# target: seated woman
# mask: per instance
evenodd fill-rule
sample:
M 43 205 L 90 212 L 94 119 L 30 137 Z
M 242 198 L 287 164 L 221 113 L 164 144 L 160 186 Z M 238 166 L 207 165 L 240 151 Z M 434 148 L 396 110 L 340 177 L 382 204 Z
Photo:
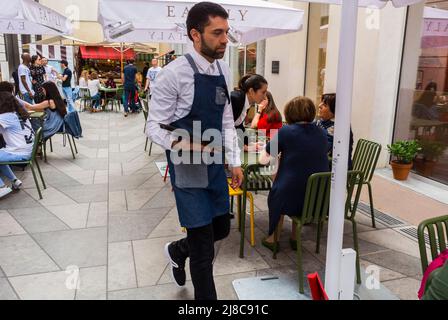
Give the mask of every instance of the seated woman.
M 101 110 L 101 95 L 99 91 L 101 87 L 100 80 L 99 82 L 98 74 L 94 71 L 91 75 L 90 79 L 88 82 L 88 86 L 90 93 L 91 99 L 94 103 L 92 107 L 92 112 L 100 112 Z
M 32 151 L 34 139 L 34 132 L 28 119 L 29 115 L 21 106 L 11 93 L 4 91 L 0 93 L 0 133 L 3 136 L 6 146 L 0 150 L 0 162 L 22 161 L 30 159 Z M 21 187 L 22 183 L 14 174 L 8 165 L 0 165 L 0 173 L 9 179 L 11 183 L 11 188 L 6 186 L 4 182 L 0 179 L 0 197 L 4 196 L 12 191 L 12 189 L 17 190 Z
M 255 74 L 247 74 L 241 78 L 237 88 L 231 94 L 231 102 L 233 111 L 235 127 L 243 132 L 245 132 L 244 122 L 247 112 L 251 105 L 255 104 L 259 104 L 265 99 L 268 88 L 268 82 L 263 76 Z M 248 139 L 244 139 L 244 148 L 247 152 Z
M 56 85 L 52 82 L 46 82 L 42 85 L 45 95 L 45 99 L 42 103 L 34 105 L 27 104 L 26 107 L 28 110 L 45 112 L 46 114 L 43 126 L 43 136 L 44 140 L 49 138 L 59 131 L 60 131 L 62 127 L 64 122 L 64 118 L 67 113 L 67 109 L 63 99 L 62 98 Z
M 269 163 L 272 157 L 276 158 L 280 155 L 278 170 L 271 190 L 268 197 L 269 219 L 269 236 L 261 243 L 273 251 L 274 245 L 274 232 L 281 219 L 281 215 L 296 216 L 301 216 L 308 178 L 315 173 L 328 171 L 328 144 L 325 132 L 313 123 L 316 113 L 315 105 L 311 100 L 305 97 L 296 97 L 287 103 L 284 113 L 288 125 L 282 127 L 268 144 L 260 157 L 259 162 L 263 164 Z M 296 246 L 296 240 L 295 226 L 293 222 L 290 244 L 294 250 Z
M 277 108 L 273 98 L 272 94 L 268 91 L 265 99 L 258 105 L 258 109 L 253 119 L 251 124 L 251 128 L 266 131 L 266 136 L 270 139 L 275 131 L 282 127 L 282 116 L 280 112 Z M 272 129 L 275 129 L 271 132 L 271 131 Z
M 321 99 L 318 109 L 318 117 L 317 126 L 325 130 L 327 134 L 328 144 L 328 157 L 332 158 L 333 145 L 334 135 L 334 130 L 336 102 L 336 94 L 324 94 Z M 354 140 L 352 131 L 350 128 L 350 139 L 349 148 L 348 165 L 348 169 L 351 170 L 352 168 L 352 153 Z
M 83 70 L 81 73 L 79 80 L 79 87 L 82 88 L 86 88 L 88 87 L 89 71 L 87 70 Z

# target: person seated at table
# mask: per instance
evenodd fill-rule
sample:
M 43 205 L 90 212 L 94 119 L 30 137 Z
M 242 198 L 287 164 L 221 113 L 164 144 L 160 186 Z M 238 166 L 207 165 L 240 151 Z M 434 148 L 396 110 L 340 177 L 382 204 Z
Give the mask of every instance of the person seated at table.
M 0 150 L 0 162 L 9 162 L 30 160 L 34 139 L 34 132 L 28 119 L 30 115 L 20 105 L 19 103 L 11 93 L 4 91 L 0 93 L 0 134 L 3 136 L 6 146 Z M 19 190 L 23 183 L 18 179 L 8 165 L 0 165 L 0 173 L 8 179 L 11 183 L 11 188 L 6 185 L 0 177 L 0 198 L 8 194 L 13 190 Z
M 114 80 L 113 76 L 110 72 L 108 75 L 108 78 L 106 82 L 105 81 L 105 86 L 106 88 L 110 88 L 114 89 L 116 88 L 116 84 Z
M 1 82 L 0 83 L 0 92 L 6 92 L 10 93 L 14 95 L 14 85 L 11 83 L 7 81 L 3 81 Z M 26 105 L 32 105 L 30 104 L 25 101 L 21 99 L 17 96 L 15 96 L 16 100 L 17 100 L 24 111 L 27 111 Z
M 269 236 L 261 242 L 265 247 L 274 250 L 274 232 L 279 223 L 281 228 L 281 215 L 296 216 L 301 216 L 308 178 L 315 173 L 328 171 L 328 142 L 325 131 L 318 127 L 314 122 L 316 111 L 315 104 L 307 97 L 296 97 L 287 103 L 284 110 L 287 125 L 283 126 L 267 145 L 260 156 L 259 163 L 266 164 L 280 156 L 277 173 L 268 197 L 269 219 Z M 293 249 L 297 247 L 295 227 L 293 222 L 290 244 Z
M 27 105 L 27 109 L 32 111 L 41 112 L 45 112 L 45 116 L 43 124 L 43 131 L 42 131 L 44 140 L 48 139 L 56 133 L 61 130 L 64 122 L 64 118 L 67 113 L 67 108 L 65 103 L 61 96 L 57 87 L 54 83 L 48 81 L 43 84 L 43 88 L 45 95 L 45 100 L 39 104 L 31 105 Z
M 268 91 L 265 98 L 262 102 L 257 105 L 257 110 L 251 124 L 251 129 L 266 130 L 266 137 L 271 138 L 273 134 L 277 132 L 277 130 L 281 128 L 283 124 L 282 121 L 282 116 L 280 112 L 277 108 L 273 98 L 272 94 Z
M 332 159 L 333 144 L 334 136 L 334 132 L 336 105 L 336 94 L 332 93 L 322 95 L 321 102 L 318 107 L 318 115 L 317 126 L 325 130 L 327 134 L 328 144 L 328 157 Z M 353 166 L 352 165 L 352 152 L 354 142 L 353 133 L 350 127 L 349 155 L 348 156 L 348 169 L 351 170 Z
M 79 79 L 79 87 L 82 88 L 88 88 L 89 72 L 88 70 L 83 70 Z
M 256 74 L 248 74 L 243 76 L 239 82 L 238 87 L 231 94 L 231 102 L 234 118 L 234 122 L 235 128 L 245 132 L 244 121 L 246 118 L 248 110 L 251 105 L 261 103 L 265 99 L 268 88 L 268 82 L 263 76 Z M 247 151 L 248 139 L 244 138 L 244 150 Z
M 88 82 L 88 86 L 90 93 L 91 99 L 93 103 L 92 110 L 92 112 L 100 112 L 101 110 L 101 96 L 100 91 L 101 85 L 98 76 L 97 72 L 93 72 L 90 77 L 90 79 Z
M 439 113 L 435 101 L 437 96 L 436 92 L 432 90 L 428 90 L 423 92 L 420 96 L 418 100 L 414 102 L 412 112 L 412 114 L 415 118 L 429 120 L 439 120 Z

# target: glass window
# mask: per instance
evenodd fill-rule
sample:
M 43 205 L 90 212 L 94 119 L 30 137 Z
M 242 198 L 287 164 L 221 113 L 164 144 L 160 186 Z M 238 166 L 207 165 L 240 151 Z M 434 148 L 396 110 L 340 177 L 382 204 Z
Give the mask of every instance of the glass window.
M 233 76 L 233 83 L 234 87 L 237 87 L 239 80 L 247 73 L 256 73 L 257 59 L 257 43 L 253 43 L 246 46 L 235 47 L 231 47 L 231 65 Z
M 402 73 L 394 133 L 394 141 L 406 139 L 416 139 L 421 143 L 422 150 L 414 162 L 414 172 L 448 185 L 448 36 L 448 1 L 442 1 L 426 0 L 422 19 L 421 12 L 418 19 L 412 13 L 408 22 L 407 32 Z M 415 39 L 410 33 L 411 28 L 421 29 L 421 39 Z
M 307 68 L 306 79 L 306 96 L 314 98 L 315 102 L 319 102 L 324 90 L 327 53 L 329 18 L 329 4 L 310 4 L 308 32 Z

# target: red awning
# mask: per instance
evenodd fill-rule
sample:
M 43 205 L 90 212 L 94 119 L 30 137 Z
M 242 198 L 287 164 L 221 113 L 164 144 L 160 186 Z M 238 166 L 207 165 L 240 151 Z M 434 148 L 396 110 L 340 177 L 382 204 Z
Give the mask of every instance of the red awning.
M 107 47 L 95 46 L 80 46 L 81 55 L 83 59 L 91 59 L 108 60 L 106 59 L 115 60 L 120 60 L 121 56 L 120 49 L 118 48 Z M 123 58 L 126 60 L 131 59 L 135 59 L 135 53 L 133 49 L 124 49 Z

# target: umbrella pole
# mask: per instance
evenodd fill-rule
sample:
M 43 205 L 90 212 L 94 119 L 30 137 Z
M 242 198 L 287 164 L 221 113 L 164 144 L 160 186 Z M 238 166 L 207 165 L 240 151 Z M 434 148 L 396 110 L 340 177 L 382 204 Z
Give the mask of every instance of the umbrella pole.
M 333 151 L 332 180 L 330 202 L 330 210 L 328 228 L 328 235 L 326 259 L 325 278 L 325 289 L 330 299 L 335 300 L 339 300 L 342 286 L 340 277 L 341 273 L 341 264 L 345 210 L 347 176 L 351 114 L 354 74 L 354 69 L 356 46 L 356 37 L 358 10 L 358 0 L 352 0 L 348 1 L 342 1 L 342 8 L 339 52 L 337 86 L 337 91 L 334 140 Z
M 124 70 L 124 60 L 123 62 L 124 56 L 124 52 L 123 43 L 120 43 L 120 52 L 121 56 L 120 60 L 121 70 L 121 74 L 123 74 Z

